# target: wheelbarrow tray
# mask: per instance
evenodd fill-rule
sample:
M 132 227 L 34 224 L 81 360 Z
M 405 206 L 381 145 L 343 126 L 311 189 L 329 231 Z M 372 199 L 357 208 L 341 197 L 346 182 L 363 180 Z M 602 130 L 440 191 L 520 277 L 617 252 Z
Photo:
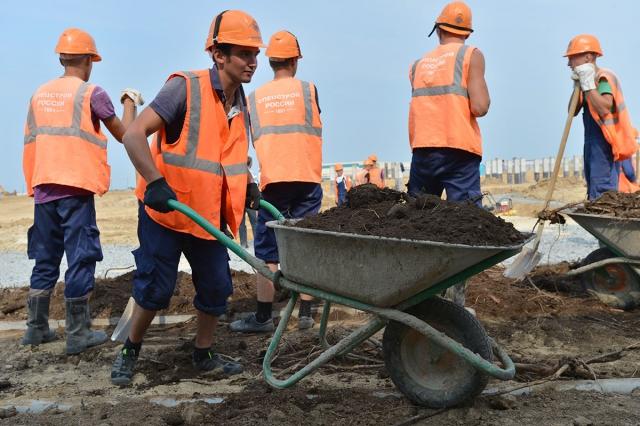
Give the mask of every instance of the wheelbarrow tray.
M 588 232 L 612 250 L 616 255 L 636 259 L 640 259 L 640 219 L 630 218 L 625 218 L 610 216 L 579 213 L 574 210 L 566 214 L 575 221 Z
M 517 254 L 526 242 L 510 246 L 478 246 L 341 233 L 294 227 L 295 220 L 288 220 L 283 224 L 276 221 L 267 222 L 267 226 L 275 230 L 282 275 L 288 279 L 322 290 L 357 300 L 378 307 L 389 307 L 394 306 L 460 272 L 505 251 L 511 251 L 511 256 Z

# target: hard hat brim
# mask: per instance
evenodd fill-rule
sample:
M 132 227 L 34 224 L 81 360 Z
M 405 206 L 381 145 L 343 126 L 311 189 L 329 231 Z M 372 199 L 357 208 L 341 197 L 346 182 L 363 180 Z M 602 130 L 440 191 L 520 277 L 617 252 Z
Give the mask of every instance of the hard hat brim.
M 458 35 L 469 35 L 474 31 L 471 29 L 467 29 L 455 28 L 445 23 L 438 23 L 437 26 L 438 26 L 443 30 L 450 33 Z
M 597 57 L 600 57 L 604 55 L 600 52 L 594 51 L 577 51 L 575 52 L 568 52 L 563 55 L 563 57 L 568 57 L 586 53 L 593 53 L 597 55 Z

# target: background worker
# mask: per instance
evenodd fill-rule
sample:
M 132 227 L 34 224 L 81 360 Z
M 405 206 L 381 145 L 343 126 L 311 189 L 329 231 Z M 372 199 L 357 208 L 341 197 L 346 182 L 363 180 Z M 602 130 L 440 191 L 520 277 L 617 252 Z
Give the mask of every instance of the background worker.
M 485 63 L 483 54 L 475 47 L 466 45 L 465 41 L 473 31 L 471 10 L 465 3 L 457 1 L 446 5 L 437 19 L 430 35 L 436 31 L 440 45 L 413 64 L 409 73 L 412 91 L 409 116 L 409 136 L 412 155 L 408 192 L 414 196 L 423 193 L 441 196 L 444 189 L 449 201 L 477 200 L 477 204 L 481 206 L 481 196 L 479 167 L 482 154 L 482 139 L 476 118 L 484 116 L 488 112 L 490 101 L 488 90 L 484 77 Z M 450 288 L 451 299 L 464 306 L 464 283 Z
M 266 53 L 275 78 L 249 95 L 249 103 L 253 141 L 260 167 L 260 186 L 263 198 L 272 204 L 288 218 L 300 218 L 317 213 L 321 207 L 322 195 L 321 181 L 322 163 L 322 127 L 316 87 L 312 84 L 295 78 L 298 62 L 302 55 L 297 38 L 289 31 L 279 31 L 271 37 Z M 275 292 L 273 283 L 261 275 L 257 275 L 257 308 L 256 313 L 230 324 L 230 330 L 238 332 L 264 332 L 273 330 L 272 307 Z M 268 212 L 260 209 L 254 239 L 255 255 L 266 263 L 273 272 L 278 270 L 279 258 L 274 231 L 266 226 L 266 222 L 273 219 Z M 311 296 L 301 295 L 298 329 L 310 328 L 314 325 L 311 316 Z
M 634 193 L 640 190 L 640 187 L 637 183 L 637 177 L 633 162 L 631 158 L 621 161 L 615 163 L 618 169 L 619 180 L 618 183 L 618 191 L 625 193 Z
M 363 163 L 363 167 L 356 175 L 356 185 L 361 185 L 371 183 L 371 170 L 373 167 L 373 161 L 368 157 Z
M 337 163 L 334 167 L 336 173 L 336 177 L 334 178 L 335 188 L 336 205 L 339 207 L 346 203 L 346 196 L 352 185 L 350 177 L 344 175 L 344 171 L 342 163 Z
M 227 299 L 233 291 L 227 249 L 194 222 L 168 206 L 169 200 L 176 199 L 192 208 L 219 229 L 229 228 L 235 235 L 247 204 L 256 209 L 259 202 L 259 190 L 249 177 L 247 168 L 248 146 L 248 116 L 242 84 L 250 82 L 257 66 L 257 56 L 263 44 L 259 28 L 255 20 L 244 12 L 230 9 L 213 18 L 204 48 L 214 62 L 211 69 L 173 73 L 154 100 L 131 125 L 124 138 L 124 143 L 131 160 L 141 176 L 136 191 L 139 202 L 138 235 L 140 247 L 133 251 L 137 267 L 133 284 L 134 307 L 129 335 L 112 366 L 111 382 L 118 385 L 128 385 L 131 381 L 144 335 L 157 311 L 168 307 L 176 282 L 180 257 L 183 252 L 192 269 L 195 292 L 194 303 L 197 313 L 197 327 L 192 358 L 192 365 L 199 371 L 218 370 L 226 376 L 242 372 L 241 364 L 224 360 L 211 350 L 219 315 L 225 314 Z M 157 133 L 150 147 L 147 143 L 147 136 Z
M 245 208 L 245 213 L 242 218 L 239 228 L 239 237 L 242 247 L 248 248 L 247 229 L 246 223 L 246 219 L 248 216 L 253 235 L 255 239 L 255 236 L 257 214 L 256 210 L 249 208 Z M 248 156 L 247 165 L 248 169 L 251 174 L 253 182 L 257 183 L 258 182 L 256 178 L 251 171 L 252 163 L 252 157 Z
M 101 131 L 101 121 L 119 143 L 127 127 L 136 116 L 136 104 L 143 104 L 141 94 L 133 89 L 125 89 L 120 100 L 124 106 L 122 121 L 116 115 L 110 97 L 101 87 L 88 83 L 94 62 L 102 61 L 93 38 L 86 32 L 76 28 L 69 28 L 62 33 L 55 48 L 64 71 L 63 75 L 40 86 L 31 98 L 25 131 L 23 161 L 23 168 L 28 195 L 34 197 L 34 223 L 28 232 L 28 257 L 35 260 L 30 282 L 27 329 L 21 344 L 38 345 L 55 339 L 55 333 L 49 329 L 48 321 L 50 297 L 59 276 L 61 259 L 66 252 L 68 268 L 65 274 L 66 342 L 66 354 L 76 354 L 107 340 L 106 333 L 91 330 L 88 298 L 94 286 L 95 263 L 103 258 L 96 221 L 94 194 L 102 195 L 107 192 L 110 184 L 110 168 L 107 162 L 107 138 Z
M 384 170 L 380 169 L 377 164 L 377 155 L 372 154 L 367 158 L 373 162 L 372 167 L 369 172 L 370 176 L 370 183 L 374 184 L 380 188 L 385 188 L 385 181 Z
M 568 65 L 573 71 L 572 78 L 579 81 L 581 90 L 581 101 L 575 112 L 576 115 L 583 108 L 584 139 L 584 170 L 587 183 L 587 196 L 590 201 L 607 191 L 616 191 L 618 187 L 618 168 L 615 163 L 631 157 L 636 151 L 635 130 L 632 126 L 619 80 L 611 70 L 600 68 L 596 65 L 596 59 L 603 54 L 598 39 L 592 35 L 584 34 L 575 37 L 571 40 L 564 56 L 568 58 Z

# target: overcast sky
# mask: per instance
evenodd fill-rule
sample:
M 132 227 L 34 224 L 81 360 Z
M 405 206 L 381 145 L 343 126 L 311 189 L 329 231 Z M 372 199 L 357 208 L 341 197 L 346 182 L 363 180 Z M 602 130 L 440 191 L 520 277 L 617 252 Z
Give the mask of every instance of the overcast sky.
M 93 34 L 103 61 L 96 64 L 90 81 L 104 87 L 114 100 L 120 117 L 119 91 L 127 86 L 140 89 L 148 102 L 152 100 L 171 71 L 208 68 L 211 62 L 202 49 L 211 19 L 223 9 L 242 9 L 253 15 L 259 23 L 265 43 L 274 32 L 285 28 L 298 36 L 304 58 L 300 61 L 298 77 L 317 84 L 323 116 L 324 162 L 361 160 L 376 152 L 381 161 L 410 160 L 407 121 L 410 92 L 408 70 L 411 63 L 436 46 L 437 39 L 426 37 L 445 2 L 417 0 L 323 1 L 131 1 L 118 0 L 102 1 L 6 1 L 0 19 L 2 69 L 4 100 L 0 105 L 4 147 L 0 160 L 0 184 L 9 190 L 25 191 L 22 170 L 23 132 L 29 98 L 38 86 L 62 73 L 53 49 L 62 30 L 75 25 Z M 640 2 L 620 0 L 606 4 L 594 1 L 470 0 L 475 31 L 467 42 L 482 49 L 486 59 L 486 76 L 492 101 L 488 115 L 480 120 L 485 158 L 521 156 L 531 158 L 555 155 L 565 120 L 567 104 L 572 85 L 563 55 L 570 39 L 578 33 L 593 33 L 599 37 L 605 54 L 598 63 L 615 71 L 621 79 L 632 120 L 640 115 L 640 80 L 637 76 L 639 38 L 636 31 Z M 133 186 L 134 172 L 121 145 L 111 139 L 108 152 L 112 169 L 112 189 Z M 567 151 L 569 155 L 582 153 L 582 130 L 581 115 L 574 123 Z M 273 78 L 266 59 L 262 54 L 249 91 Z

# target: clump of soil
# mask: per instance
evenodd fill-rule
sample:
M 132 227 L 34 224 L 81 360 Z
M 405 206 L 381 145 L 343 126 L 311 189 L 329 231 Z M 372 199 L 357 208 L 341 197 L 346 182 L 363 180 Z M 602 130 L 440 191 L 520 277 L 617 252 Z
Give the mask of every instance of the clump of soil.
M 410 198 L 407 194 L 389 189 L 379 189 L 373 185 L 361 185 L 350 190 L 347 195 L 348 199 L 347 206 L 332 208 L 316 216 L 308 217 L 296 223 L 297 227 L 354 234 L 433 241 L 480 246 L 506 246 L 520 243 L 525 240 L 526 236 L 517 231 L 512 224 L 468 202 L 449 202 L 432 195 L 422 195 L 416 198 Z
M 579 212 L 600 215 L 612 216 L 626 218 L 640 218 L 640 191 L 633 193 L 623 193 L 611 191 L 605 193 L 595 200 L 584 203 L 584 207 L 577 210 Z

